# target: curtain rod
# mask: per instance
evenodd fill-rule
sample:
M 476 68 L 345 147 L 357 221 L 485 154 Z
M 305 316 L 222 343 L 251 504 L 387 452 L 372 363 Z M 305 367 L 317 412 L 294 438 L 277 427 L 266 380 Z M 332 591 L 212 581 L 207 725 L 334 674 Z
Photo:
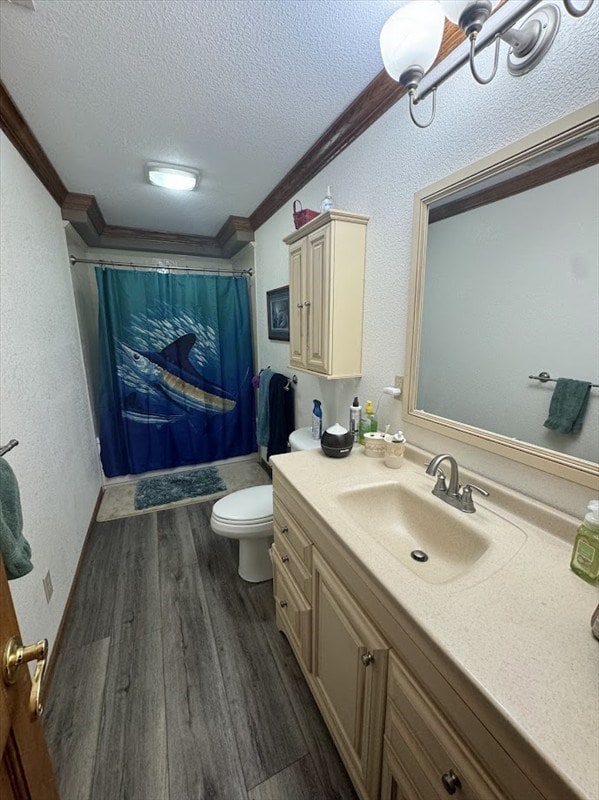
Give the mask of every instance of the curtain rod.
M 177 272 L 175 271 L 204 273 L 227 274 L 253 277 L 253 268 L 249 268 L 237 271 L 229 269 L 215 269 L 195 267 L 180 267 L 172 265 L 141 264 L 130 262 L 123 262 L 109 261 L 102 259 L 88 259 L 80 258 L 70 255 L 69 257 L 71 265 L 78 263 L 85 263 L 99 266 L 140 268 L 160 271 L 165 272 Z

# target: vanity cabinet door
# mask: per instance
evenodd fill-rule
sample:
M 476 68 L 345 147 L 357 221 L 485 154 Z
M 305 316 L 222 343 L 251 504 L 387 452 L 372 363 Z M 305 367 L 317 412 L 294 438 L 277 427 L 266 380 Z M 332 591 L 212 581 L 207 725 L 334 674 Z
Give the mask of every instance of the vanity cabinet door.
M 388 648 L 385 642 L 317 551 L 313 551 L 313 667 L 312 684 L 316 698 L 350 774 L 365 796 L 373 800 L 379 796 Z

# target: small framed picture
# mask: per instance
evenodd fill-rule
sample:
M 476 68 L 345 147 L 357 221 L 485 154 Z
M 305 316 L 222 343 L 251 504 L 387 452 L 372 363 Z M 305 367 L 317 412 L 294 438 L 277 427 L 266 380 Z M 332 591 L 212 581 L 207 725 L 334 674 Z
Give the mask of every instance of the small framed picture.
M 267 291 L 267 303 L 268 335 L 269 339 L 276 340 L 289 341 L 289 285 L 272 290 Z

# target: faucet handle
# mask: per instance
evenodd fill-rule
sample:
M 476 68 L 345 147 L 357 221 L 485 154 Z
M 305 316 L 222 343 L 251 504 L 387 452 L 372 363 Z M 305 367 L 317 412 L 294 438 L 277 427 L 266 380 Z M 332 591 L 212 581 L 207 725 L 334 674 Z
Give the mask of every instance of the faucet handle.
M 473 484 L 467 484 L 462 487 L 460 498 L 460 506 L 461 510 L 467 513 L 474 513 L 476 510 L 472 498 L 472 491 L 473 489 L 477 491 L 485 497 L 489 497 L 489 492 Z
M 447 488 L 446 477 L 443 471 L 438 467 L 434 473 L 434 476 L 437 478 L 433 493 L 437 495 L 441 493 L 446 494 L 447 492 Z M 433 474 L 428 472 L 428 468 L 429 468 L 432 462 L 424 463 L 427 468 L 427 474 Z

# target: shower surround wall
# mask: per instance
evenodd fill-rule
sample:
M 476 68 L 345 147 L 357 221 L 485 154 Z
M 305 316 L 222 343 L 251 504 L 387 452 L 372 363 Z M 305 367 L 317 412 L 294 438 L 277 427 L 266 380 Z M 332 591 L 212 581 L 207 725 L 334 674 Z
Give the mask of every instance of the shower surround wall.
M 52 646 L 62 616 L 101 483 L 69 268 L 68 256 L 59 207 L 4 134 L 0 132 L 1 209 L 0 294 L 0 352 L 1 374 L 0 443 L 16 437 L 20 444 L 6 456 L 19 480 L 25 535 L 32 548 L 33 572 L 9 583 L 25 643 L 47 638 Z M 47 605 L 42 580 L 50 570 L 54 593 Z
M 413 193 L 597 99 L 599 9 L 594 9 L 578 21 L 563 12 L 560 31 L 549 54 L 536 70 L 519 79 L 510 77 L 505 67 L 506 47 L 502 45 L 502 63 L 496 79 L 487 86 L 478 86 L 465 67 L 438 90 L 436 119 L 430 127 L 421 131 L 410 122 L 406 98 L 400 101 L 298 193 L 304 207 L 318 208 L 329 184 L 338 208 L 370 215 L 367 233 L 362 380 L 327 381 L 300 372 L 296 395 L 297 427 L 309 424 L 313 398 L 322 399 L 325 426 L 337 421 L 348 424 L 348 409 L 354 395 L 376 401 L 383 387 L 393 384 L 394 376 L 404 374 L 409 279 L 411 264 Z M 404 422 L 401 417 L 401 403 L 384 394 L 379 407 L 379 423 L 404 428 L 409 441 L 433 452 L 451 452 L 465 466 L 530 494 L 570 513 L 579 514 L 590 498 L 590 490 Z M 288 344 L 268 340 L 265 295 L 268 290 L 288 283 L 288 253 L 282 239 L 293 230 L 291 201 L 256 231 L 259 365 L 285 372 L 289 368 Z M 415 111 L 427 117 L 430 99 Z

